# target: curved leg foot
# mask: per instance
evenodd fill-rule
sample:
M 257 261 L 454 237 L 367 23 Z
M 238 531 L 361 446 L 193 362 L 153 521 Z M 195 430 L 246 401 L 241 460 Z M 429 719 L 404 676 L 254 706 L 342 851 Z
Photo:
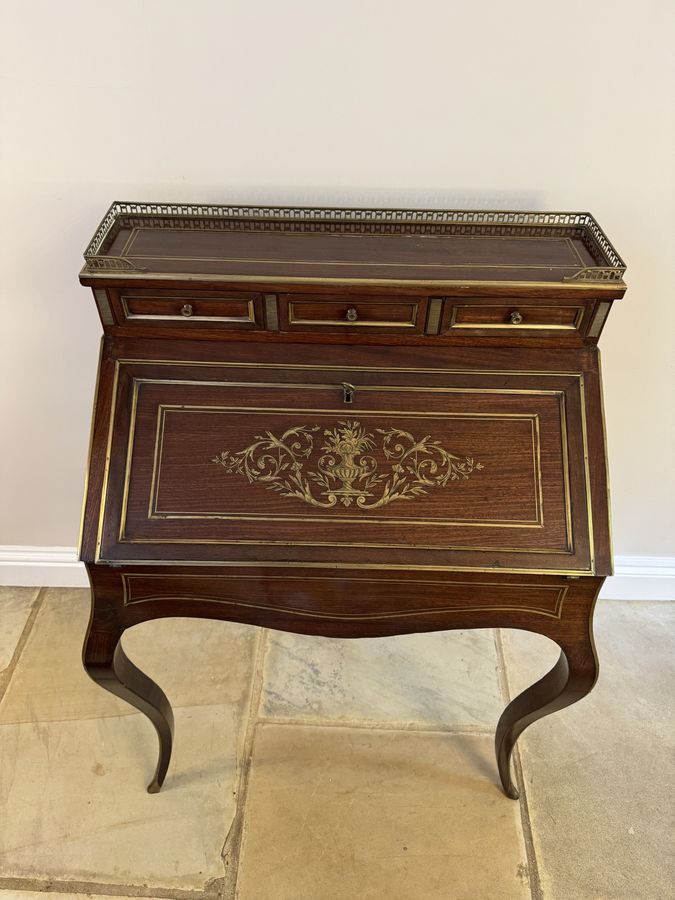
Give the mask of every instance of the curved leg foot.
M 511 777 L 511 757 L 516 742 L 521 733 L 536 720 L 572 704 L 587 694 L 596 683 L 598 672 L 598 663 L 592 638 L 589 633 L 588 640 L 575 644 L 561 645 L 561 654 L 555 666 L 543 678 L 520 694 L 506 707 L 498 723 L 495 740 L 495 747 L 500 778 L 506 795 L 514 800 L 520 796 Z
M 125 654 L 120 642 L 121 630 L 100 632 L 92 628 L 85 642 L 83 657 L 84 666 L 90 677 L 102 687 L 133 705 L 147 716 L 155 727 L 159 742 L 159 755 L 155 773 L 148 787 L 150 793 L 159 792 L 167 772 L 172 752 L 174 725 L 172 709 L 166 696 L 159 686 L 134 665 Z

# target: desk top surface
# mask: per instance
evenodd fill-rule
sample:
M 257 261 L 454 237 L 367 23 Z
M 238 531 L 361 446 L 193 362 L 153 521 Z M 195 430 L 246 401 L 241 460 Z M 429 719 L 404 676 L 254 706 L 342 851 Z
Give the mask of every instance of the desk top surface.
M 568 286 L 589 285 L 622 288 L 625 265 L 591 214 L 585 213 L 480 211 L 320 209 L 119 203 L 113 203 L 85 252 L 84 279 L 184 278 L 236 282 L 281 282 L 332 284 L 406 284 L 432 289 L 465 283 L 538 284 Z

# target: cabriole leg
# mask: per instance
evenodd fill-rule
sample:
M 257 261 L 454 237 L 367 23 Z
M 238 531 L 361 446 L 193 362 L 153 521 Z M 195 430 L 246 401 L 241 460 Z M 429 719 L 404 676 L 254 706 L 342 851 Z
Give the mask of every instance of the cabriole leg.
M 128 659 L 121 645 L 121 636 L 124 630 L 117 620 L 113 605 L 97 598 L 92 590 L 92 615 L 83 650 L 83 662 L 86 671 L 97 684 L 131 704 L 145 714 L 155 727 L 159 742 L 159 755 L 155 773 L 148 787 L 150 793 L 159 792 L 167 772 L 172 752 L 174 725 L 172 709 L 167 698 L 159 686 L 141 671 Z
M 518 799 L 519 795 L 511 776 L 511 757 L 517 739 L 528 726 L 539 719 L 572 704 L 587 694 L 595 684 L 598 674 L 598 662 L 590 625 L 588 635 L 577 641 L 558 641 L 561 653 L 556 665 L 545 676 L 514 699 L 505 709 L 498 723 L 495 741 L 498 768 L 504 790 L 509 798 Z

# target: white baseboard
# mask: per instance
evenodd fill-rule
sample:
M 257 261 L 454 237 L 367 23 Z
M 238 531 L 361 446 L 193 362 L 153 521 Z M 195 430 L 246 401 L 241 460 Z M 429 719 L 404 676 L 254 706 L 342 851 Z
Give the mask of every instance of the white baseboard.
M 78 560 L 76 548 L 68 547 L 28 546 L 10 546 L 0 546 L 0 585 L 60 587 L 90 587 L 84 564 Z
M 614 560 L 615 575 L 605 581 L 600 595 L 602 599 L 631 600 L 675 600 L 675 557 L 657 556 L 617 556 Z
M 89 587 L 84 565 L 78 561 L 75 548 L 64 547 L 15 546 L 0 546 L 0 585 L 79 587 Z M 615 560 L 615 575 L 606 581 L 601 594 L 602 599 L 651 600 L 675 600 L 675 557 L 617 556 Z

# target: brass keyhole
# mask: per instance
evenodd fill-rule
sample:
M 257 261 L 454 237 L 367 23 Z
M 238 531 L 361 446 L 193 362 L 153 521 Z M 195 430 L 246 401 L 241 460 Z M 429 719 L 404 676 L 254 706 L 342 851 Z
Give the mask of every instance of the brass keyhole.
M 346 313 L 346 317 L 348 321 L 352 322 L 358 320 L 358 314 L 356 308 L 349 308 Z
M 193 308 L 191 304 L 185 303 L 181 309 L 181 314 L 185 317 L 189 317 L 193 315 Z
M 521 313 L 517 309 L 510 314 L 510 322 L 514 325 L 518 325 L 522 323 L 523 317 Z
M 356 390 L 355 386 L 349 383 L 342 382 L 343 394 L 343 401 L 347 404 L 351 404 L 353 400 L 353 395 Z

